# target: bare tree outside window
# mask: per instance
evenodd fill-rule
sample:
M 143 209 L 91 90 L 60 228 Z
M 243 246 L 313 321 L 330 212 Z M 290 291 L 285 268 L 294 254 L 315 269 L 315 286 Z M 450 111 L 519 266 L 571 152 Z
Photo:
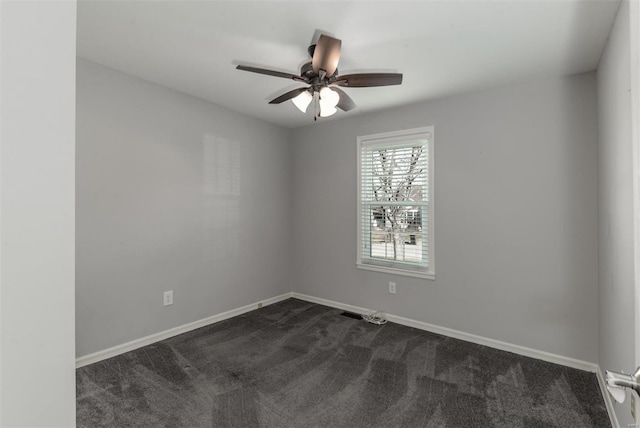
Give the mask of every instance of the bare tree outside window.
M 358 137 L 358 190 L 359 194 L 358 239 L 358 268 L 434 279 L 433 246 L 433 126 Z
M 371 206 L 372 224 L 372 242 L 379 244 L 373 246 L 373 256 L 402 261 L 420 261 L 422 244 L 420 234 L 422 227 L 422 207 L 403 204 L 399 206 L 398 202 L 422 202 L 425 182 L 421 178 L 424 174 L 425 164 L 423 156 L 424 147 L 420 145 L 406 148 L 388 148 L 372 151 L 372 188 L 374 200 L 384 203 L 379 206 Z M 415 246 L 407 251 L 407 246 Z

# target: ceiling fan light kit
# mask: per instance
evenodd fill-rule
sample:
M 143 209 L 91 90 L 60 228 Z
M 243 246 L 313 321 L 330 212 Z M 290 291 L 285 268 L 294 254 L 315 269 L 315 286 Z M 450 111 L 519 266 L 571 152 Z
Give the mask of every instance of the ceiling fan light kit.
M 325 35 L 320 35 L 317 44 L 309 46 L 308 51 L 312 59 L 301 67 L 300 76 L 272 70 L 249 66 L 239 65 L 235 68 L 241 70 L 261 74 L 290 79 L 307 84 L 309 86 L 292 90 L 281 95 L 270 101 L 269 104 L 279 104 L 289 99 L 304 114 L 312 100 L 316 98 L 314 121 L 319 117 L 327 117 L 336 113 L 338 108 L 346 112 L 355 108 L 355 104 L 348 94 L 336 86 L 349 87 L 369 87 L 399 85 L 402 83 L 402 73 L 361 73 L 349 75 L 338 75 L 338 68 L 341 46 L 341 40 Z
M 332 115 L 336 113 L 337 111 L 336 107 L 339 101 L 339 94 L 327 86 L 321 89 L 319 94 L 320 117 L 327 117 Z
M 322 117 L 328 117 L 336 113 L 337 111 L 338 110 L 334 107 L 326 106 L 323 107 L 321 104 L 320 112 L 319 116 Z
M 306 113 L 308 106 L 311 102 L 313 100 L 313 96 L 310 91 L 304 91 L 297 96 L 292 99 L 293 104 L 303 113 Z

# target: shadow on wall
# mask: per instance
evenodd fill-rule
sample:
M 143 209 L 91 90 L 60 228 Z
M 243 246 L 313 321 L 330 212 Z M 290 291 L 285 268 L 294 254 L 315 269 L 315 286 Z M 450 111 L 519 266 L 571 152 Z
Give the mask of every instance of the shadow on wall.
M 239 253 L 240 215 L 239 202 L 241 182 L 240 157 L 240 147 L 225 139 L 210 135 L 203 135 L 202 142 L 202 153 L 203 165 L 202 188 L 203 192 L 202 207 L 203 256 L 205 261 L 220 262 L 238 257 Z

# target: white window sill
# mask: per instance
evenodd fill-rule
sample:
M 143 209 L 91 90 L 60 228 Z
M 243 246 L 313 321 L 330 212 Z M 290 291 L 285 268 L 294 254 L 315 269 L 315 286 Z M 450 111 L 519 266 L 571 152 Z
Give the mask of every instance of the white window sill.
M 414 277 L 424 279 L 435 280 L 435 273 L 414 271 L 401 269 L 362 263 L 357 263 L 357 268 L 360 269 L 373 271 L 391 274 L 405 276 Z

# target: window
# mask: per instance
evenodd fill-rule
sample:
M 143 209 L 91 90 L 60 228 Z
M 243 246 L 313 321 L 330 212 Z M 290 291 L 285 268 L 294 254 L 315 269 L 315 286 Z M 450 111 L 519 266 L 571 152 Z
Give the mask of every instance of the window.
M 425 278 L 435 279 L 433 225 L 433 126 L 415 129 L 358 137 L 358 257 L 357 264 L 358 268 Z

